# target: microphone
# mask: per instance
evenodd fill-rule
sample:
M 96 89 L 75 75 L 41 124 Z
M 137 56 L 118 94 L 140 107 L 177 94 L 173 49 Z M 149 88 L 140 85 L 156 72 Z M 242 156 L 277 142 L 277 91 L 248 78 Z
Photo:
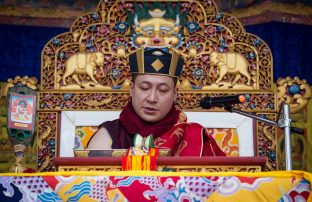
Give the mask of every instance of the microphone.
M 214 97 L 206 97 L 202 98 L 200 102 L 200 106 L 205 109 L 209 109 L 212 107 L 223 107 L 228 106 L 233 104 L 237 104 L 245 102 L 246 99 L 244 95 L 236 95 L 232 96 Z
M 294 127 L 290 127 L 290 131 L 294 133 L 301 134 L 299 135 L 304 135 L 304 130 L 299 128 Z

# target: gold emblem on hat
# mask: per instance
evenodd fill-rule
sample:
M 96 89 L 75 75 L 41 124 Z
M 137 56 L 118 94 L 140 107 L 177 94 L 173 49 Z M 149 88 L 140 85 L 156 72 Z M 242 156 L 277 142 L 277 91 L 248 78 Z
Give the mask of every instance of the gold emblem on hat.
M 156 71 L 159 71 L 163 66 L 164 68 L 164 64 L 158 59 L 154 61 L 151 65 Z

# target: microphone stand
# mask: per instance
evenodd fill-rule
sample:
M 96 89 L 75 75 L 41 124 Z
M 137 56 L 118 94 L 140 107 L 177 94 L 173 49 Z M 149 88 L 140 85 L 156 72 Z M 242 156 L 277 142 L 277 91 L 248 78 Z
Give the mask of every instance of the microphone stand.
M 231 106 L 230 105 L 222 104 L 225 110 L 232 113 L 233 112 L 237 113 L 250 118 L 268 123 L 268 124 L 276 126 L 280 128 L 284 128 L 285 138 L 285 150 L 286 166 L 286 170 L 288 171 L 292 170 L 292 164 L 291 147 L 290 132 L 294 132 L 300 134 L 304 134 L 304 132 L 302 129 L 291 127 L 291 120 L 289 116 L 289 106 L 285 104 L 282 104 L 283 112 L 283 119 L 280 120 L 276 122 L 265 118 L 254 115 L 253 114 L 241 111 L 242 110 L 235 109 Z

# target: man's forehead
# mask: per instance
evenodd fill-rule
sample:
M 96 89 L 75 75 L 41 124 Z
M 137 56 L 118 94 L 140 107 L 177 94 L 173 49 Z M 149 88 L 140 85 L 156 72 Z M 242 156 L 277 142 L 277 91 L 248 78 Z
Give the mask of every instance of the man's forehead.
M 170 76 L 161 75 L 145 74 L 138 74 L 136 77 L 135 82 L 144 83 L 149 83 L 153 84 L 151 83 L 160 84 L 165 84 L 169 85 L 171 81 L 173 84 L 173 78 L 169 77 Z

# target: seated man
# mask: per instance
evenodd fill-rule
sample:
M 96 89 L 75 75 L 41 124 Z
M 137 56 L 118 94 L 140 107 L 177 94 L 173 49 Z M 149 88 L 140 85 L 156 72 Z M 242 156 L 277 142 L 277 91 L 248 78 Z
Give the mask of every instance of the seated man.
M 203 127 L 196 123 L 186 123 L 186 117 L 180 110 L 175 107 L 174 103 L 177 96 L 177 89 L 176 87 L 177 77 L 181 74 L 183 66 L 183 59 L 174 51 L 171 53 L 158 49 L 153 49 L 147 50 L 141 49 L 130 55 L 129 59 L 131 72 L 132 72 L 131 99 L 125 108 L 121 112 L 119 119 L 102 123 L 97 131 L 88 143 L 88 149 L 126 149 L 134 145 L 134 136 L 139 133 L 142 137 L 146 137 L 152 134 L 156 148 L 170 148 L 172 156 L 225 156 L 224 152 L 220 149 L 213 138 L 207 135 Z

